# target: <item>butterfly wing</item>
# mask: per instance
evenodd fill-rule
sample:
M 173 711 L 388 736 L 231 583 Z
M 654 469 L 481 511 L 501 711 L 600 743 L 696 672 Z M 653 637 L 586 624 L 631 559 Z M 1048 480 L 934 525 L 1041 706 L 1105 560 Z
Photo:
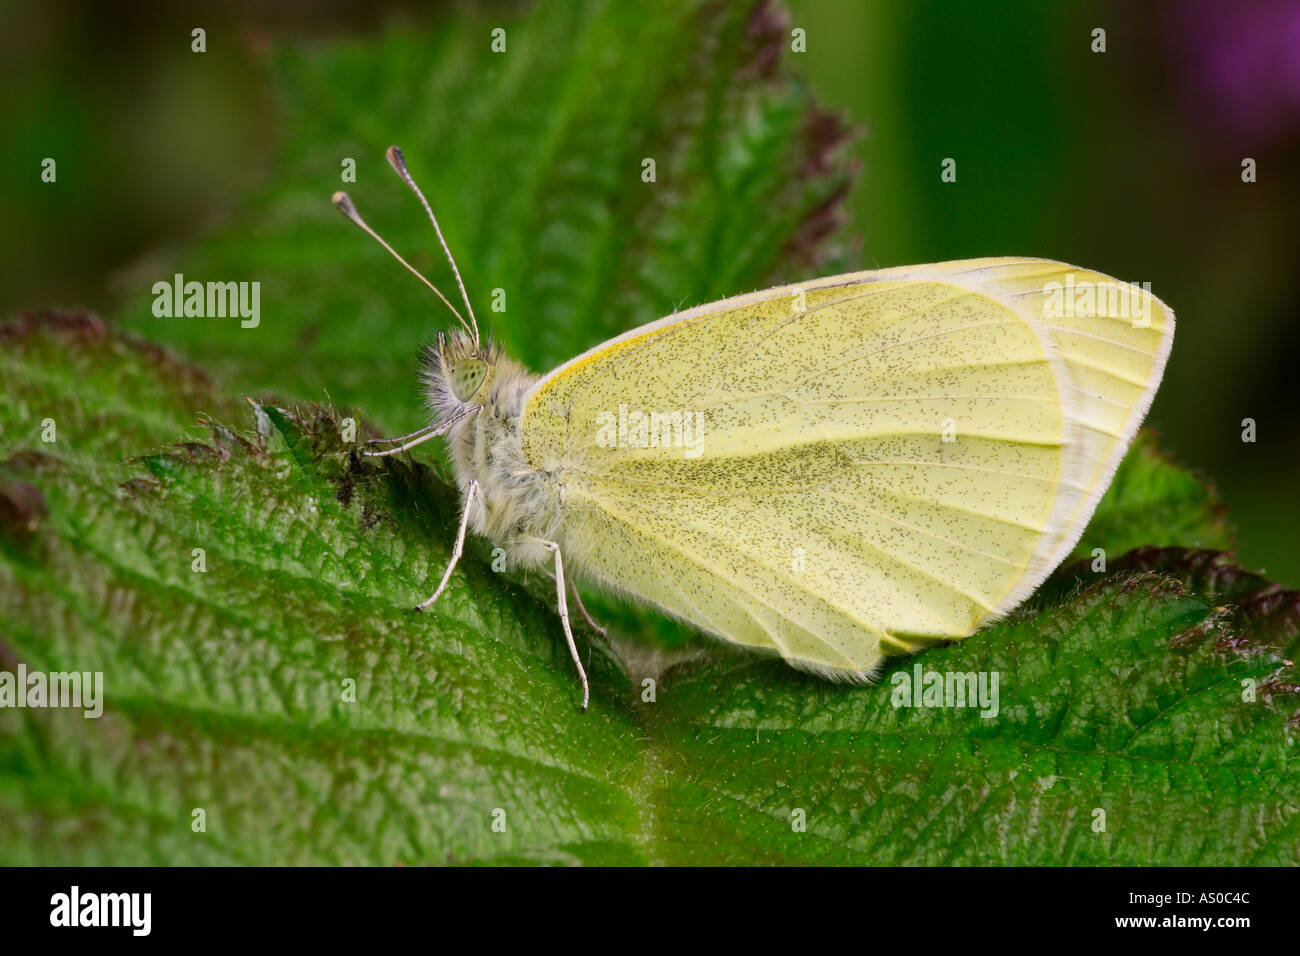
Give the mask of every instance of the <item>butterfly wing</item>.
M 527 399 L 521 423 L 524 454 L 532 466 L 554 474 L 563 490 L 563 550 L 570 565 L 606 587 L 644 600 L 708 632 L 739 644 L 776 651 L 792 664 L 837 678 L 865 679 L 884 654 L 968 634 L 1021 602 L 1073 547 L 1150 404 L 1172 339 L 1173 315 L 1145 292 L 1147 326 L 1109 316 L 1055 316 L 1051 283 L 1112 282 L 1108 278 L 1044 260 L 994 259 L 852 274 L 733 298 L 665 318 L 603 344 L 542 378 Z

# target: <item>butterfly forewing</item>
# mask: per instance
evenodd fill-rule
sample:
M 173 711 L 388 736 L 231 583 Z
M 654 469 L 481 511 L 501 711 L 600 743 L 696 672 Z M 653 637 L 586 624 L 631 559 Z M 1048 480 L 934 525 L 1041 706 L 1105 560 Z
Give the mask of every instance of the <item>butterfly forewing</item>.
M 1173 320 L 1161 306 L 1154 330 L 1138 337 L 1104 324 L 1042 319 L 1045 277 L 1080 271 L 1040 260 L 981 260 L 841 276 L 731 299 L 666 318 L 604 344 L 542 378 L 528 400 L 521 423 L 524 454 L 532 466 L 555 475 L 563 490 L 564 551 L 569 561 L 599 583 L 640 598 L 726 640 L 776 651 L 795 665 L 845 679 L 865 678 L 887 652 L 913 648 L 929 639 L 962 637 L 1024 598 L 1073 544 L 1142 417 L 1158 378 Z

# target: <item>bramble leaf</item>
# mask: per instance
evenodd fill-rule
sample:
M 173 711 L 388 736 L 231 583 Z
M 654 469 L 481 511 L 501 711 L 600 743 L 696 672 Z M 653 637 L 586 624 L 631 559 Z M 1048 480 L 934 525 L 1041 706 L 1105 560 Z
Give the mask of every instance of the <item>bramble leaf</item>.
M 45 316 L 5 329 L 0 424 L 6 442 L 0 470 L 0 650 L 6 670 L 103 672 L 103 716 L 62 708 L 0 709 L 0 858 L 8 863 L 791 863 L 1298 863 L 1295 681 L 1280 652 L 1300 634 L 1300 598 L 1230 566 L 1217 552 L 1141 549 L 1094 575 L 1086 563 L 1064 571 L 1010 619 L 960 643 L 891 664 L 874 687 L 836 686 L 715 644 L 685 662 L 633 654 L 625 665 L 580 626 L 593 678 L 593 709 L 577 713 L 577 687 L 545 581 L 493 574 L 488 546 L 473 542 L 445 598 L 426 616 L 408 612 L 439 577 L 457 507 L 441 476 L 424 464 L 358 459 L 331 410 L 229 402 L 197 372 L 148 347 L 123 341 L 88 318 Z M 925 706 L 928 682 L 970 674 L 971 706 Z M 118 446 L 156 447 L 171 437 L 181 441 L 123 463 Z M 57 441 L 39 440 L 46 419 L 57 422 Z M 185 426 L 194 409 L 207 413 L 204 425 Z

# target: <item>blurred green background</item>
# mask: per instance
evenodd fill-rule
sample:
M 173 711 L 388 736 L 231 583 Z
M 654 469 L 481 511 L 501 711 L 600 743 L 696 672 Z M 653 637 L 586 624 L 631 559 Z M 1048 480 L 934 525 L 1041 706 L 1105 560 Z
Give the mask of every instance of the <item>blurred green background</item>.
M 791 60 L 826 105 L 840 110 L 861 132 L 851 148 L 863 164 L 850 207 L 864 265 L 894 265 L 992 254 L 1057 257 L 1150 286 L 1178 312 L 1179 329 L 1170 366 L 1150 419 L 1164 448 L 1217 484 L 1240 531 L 1240 559 L 1286 584 L 1300 587 L 1300 508 L 1296 502 L 1300 455 L 1300 402 L 1293 382 L 1300 345 L 1300 54 L 1300 2 L 1215 3 L 1208 0 L 1133 3 L 941 2 L 790 0 L 790 26 L 805 29 L 808 49 Z M 217 229 L 242 193 L 266 176 L 279 133 L 277 113 L 265 82 L 262 53 L 276 39 L 372 32 L 396 20 L 420 23 L 437 18 L 437 6 L 374 1 L 363 6 L 338 2 L 224 3 L 12 2 L 0 5 L 0 125 L 0 202 L 6 227 L 0 240 L 0 314 L 35 306 L 86 307 L 108 314 L 139 291 L 134 282 L 151 253 Z M 41 160 L 58 157 L 58 187 L 40 182 Z M 206 28 L 208 53 L 190 54 L 190 29 Z M 957 160 L 957 182 L 941 182 L 940 162 Z M 1241 163 L 1254 158 L 1259 181 L 1243 184 Z M 1245 417 L 1257 422 L 1257 442 L 1240 440 Z M 1095 28 L 1106 30 L 1106 52 L 1092 52 Z

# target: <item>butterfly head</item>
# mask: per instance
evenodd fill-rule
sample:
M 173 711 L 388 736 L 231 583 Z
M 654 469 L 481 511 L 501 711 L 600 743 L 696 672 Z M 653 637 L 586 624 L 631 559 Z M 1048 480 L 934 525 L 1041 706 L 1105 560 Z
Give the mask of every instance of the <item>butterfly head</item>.
M 457 413 L 467 406 L 484 404 L 491 391 L 499 364 L 501 351 L 490 336 L 486 345 L 478 344 L 471 335 L 459 330 L 439 334 L 435 343 L 425 348 L 421 357 L 423 382 L 429 404 L 441 416 L 446 417 Z

